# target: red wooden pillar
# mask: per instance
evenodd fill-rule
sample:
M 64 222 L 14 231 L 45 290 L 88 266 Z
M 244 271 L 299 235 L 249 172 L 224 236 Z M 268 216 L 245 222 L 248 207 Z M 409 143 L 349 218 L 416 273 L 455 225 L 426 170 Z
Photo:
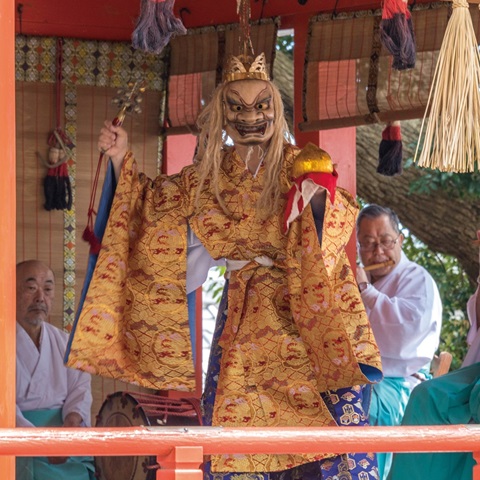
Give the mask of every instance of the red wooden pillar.
M 298 146 L 303 147 L 306 143 L 311 142 L 328 152 L 336 166 L 339 176 L 338 185 L 346 189 L 355 197 L 356 193 L 356 128 L 352 127 L 332 130 L 301 132 L 297 125 L 303 121 L 302 110 L 302 99 L 304 67 L 307 39 L 309 14 L 295 15 L 293 20 L 294 36 L 294 111 L 295 139 Z M 356 264 L 356 240 L 354 234 L 346 248 L 353 268 Z
M 0 369 L 0 428 L 11 428 L 15 426 L 15 358 L 16 354 L 15 341 L 16 303 L 15 299 L 16 291 L 15 277 L 16 227 L 16 197 L 15 184 L 16 180 L 15 155 L 15 36 L 14 28 L 15 16 L 15 2 L 9 1 L 0 1 L 0 64 L 2 72 L 0 76 L 0 158 L 2 158 L 2 171 L 0 179 L 0 246 L 0 348 L 2 365 Z M 9 480 L 14 480 L 15 476 L 14 456 L 0 456 L 0 470 L 2 479 Z
M 191 134 L 184 134 L 182 135 L 171 135 L 167 136 L 166 144 L 165 144 L 163 172 L 170 175 L 179 172 L 183 167 L 192 163 L 196 145 L 196 137 Z

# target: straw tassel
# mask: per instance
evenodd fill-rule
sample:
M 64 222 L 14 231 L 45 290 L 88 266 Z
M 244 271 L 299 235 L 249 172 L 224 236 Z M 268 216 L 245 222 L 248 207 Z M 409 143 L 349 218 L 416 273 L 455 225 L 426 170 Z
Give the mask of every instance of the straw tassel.
M 382 19 L 380 23 L 380 32 L 381 42 L 393 57 L 392 67 L 397 70 L 403 70 L 415 67 L 416 51 L 416 45 L 412 21 L 411 14 L 408 8 L 408 0 L 384 0 L 382 11 Z
M 464 0 L 454 0 L 452 13 L 447 25 L 442 44 L 440 48 L 431 88 L 415 154 L 415 161 L 422 167 L 435 168 L 445 172 L 472 172 L 480 167 L 480 56 L 468 3 Z M 419 157 L 420 145 L 423 145 Z
M 141 0 L 141 5 L 140 14 L 137 21 L 135 29 L 132 35 L 132 43 L 133 47 L 150 53 L 158 54 L 163 50 L 173 36 L 186 34 L 186 29 L 180 19 L 176 18 L 173 12 L 174 0 Z
M 387 176 L 393 176 L 402 173 L 402 169 L 403 147 L 402 143 L 400 122 L 394 121 L 395 122 L 388 123 L 382 133 L 382 139 L 379 146 L 379 161 L 377 169 L 377 173 Z

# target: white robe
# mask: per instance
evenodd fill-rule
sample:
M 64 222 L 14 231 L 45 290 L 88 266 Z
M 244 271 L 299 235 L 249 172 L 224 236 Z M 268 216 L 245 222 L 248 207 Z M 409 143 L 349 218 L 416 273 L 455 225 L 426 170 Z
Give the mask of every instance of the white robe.
M 68 368 L 64 365 L 63 360 L 68 338 L 68 334 L 47 323 L 42 324 L 40 343 L 40 351 L 36 348 L 35 344 L 21 325 L 17 323 L 16 330 L 16 427 L 34 427 L 31 423 L 23 417 L 21 411 L 62 408 L 62 415 L 63 421 L 69 413 L 74 412 L 80 414 L 86 426 L 90 426 L 92 398 L 91 391 L 91 377 L 87 373 Z
M 428 366 L 438 348 L 442 321 L 442 304 L 438 289 L 432 277 L 424 268 L 408 259 L 402 251 L 400 263 L 388 274 L 366 288 L 362 293 L 362 298 L 381 354 L 384 377 L 405 377 L 412 388 L 420 381 L 411 375 Z

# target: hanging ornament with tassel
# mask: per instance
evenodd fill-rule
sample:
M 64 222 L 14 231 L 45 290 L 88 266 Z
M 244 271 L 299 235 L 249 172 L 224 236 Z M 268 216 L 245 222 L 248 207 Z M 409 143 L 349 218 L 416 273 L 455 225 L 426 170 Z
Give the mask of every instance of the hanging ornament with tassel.
M 392 176 L 401 174 L 403 170 L 402 166 L 403 152 L 403 147 L 401 133 L 400 121 L 394 121 L 388 123 L 382 133 L 382 139 L 379 146 L 379 161 L 377 169 L 377 173 L 387 176 Z
M 171 38 L 177 35 L 185 35 L 187 31 L 181 20 L 175 17 L 173 10 L 174 0 L 141 0 L 140 12 L 132 37 L 132 47 L 151 53 L 159 54 L 169 42 Z
M 422 123 L 415 155 L 415 161 L 419 166 L 436 169 L 446 172 L 472 172 L 480 167 L 480 55 L 468 3 L 464 0 L 453 0 L 452 11 L 439 52 L 426 109 Z M 418 156 L 421 144 L 423 144 L 420 155 Z
M 74 144 L 65 133 L 60 126 L 62 114 L 62 72 L 63 50 L 63 39 L 58 38 L 56 45 L 56 72 L 55 95 L 56 109 L 55 107 L 56 124 L 56 128 L 51 132 L 47 141 L 49 147 L 48 158 L 46 162 L 37 151 L 37 154 L 48 168 L 47 174 L 43 182 L 45 199 L 44 208 L 48 211 L 55 210 L 70 210 L 72 207 L 72 189 L 68 169 L 67 162 L 73 158 L 73 152 Z
M 55 210 L 70 210 L 72 207 L 72 190 L 67 163 L 73 156 L 72 149 L 74 145 L 65 133 L 58 126 L 50 135 L 48 141 L 49 148 L 48 159 L 45 163 L 48 168 L 47 175 L 44 180 L 44 187 L 45 201 L 44 208 L 48 211 Z
M 380 37 L 383 45 L 393 57 L 392 69 L 403 70 L 415 67 L 416 53 L 416 44 L 412 21 L 411 14 L 408 8 L 408 0 L 384 0 L 382 8 L 382 19 L 380 23 Z

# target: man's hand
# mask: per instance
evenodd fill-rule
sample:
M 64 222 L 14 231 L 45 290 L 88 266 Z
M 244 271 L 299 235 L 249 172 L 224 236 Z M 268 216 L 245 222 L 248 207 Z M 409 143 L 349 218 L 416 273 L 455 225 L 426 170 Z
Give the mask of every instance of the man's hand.
M 83 422 L 82 418 L 79 414 L 75 412 L 71 412 L 66 416 L 64 420 L 63 427 L 72 428 L 81 427 Z M 47 457 L 49 463 L 54 465 L 61 464 L 65 463 L 69 457 Z
M 82 425 L 83 420 L 81 416 L 81 415 L 76 412 L 71 412 L 65 417 L 63 427 L 67 428 L 76 427 L 81 427 Z

